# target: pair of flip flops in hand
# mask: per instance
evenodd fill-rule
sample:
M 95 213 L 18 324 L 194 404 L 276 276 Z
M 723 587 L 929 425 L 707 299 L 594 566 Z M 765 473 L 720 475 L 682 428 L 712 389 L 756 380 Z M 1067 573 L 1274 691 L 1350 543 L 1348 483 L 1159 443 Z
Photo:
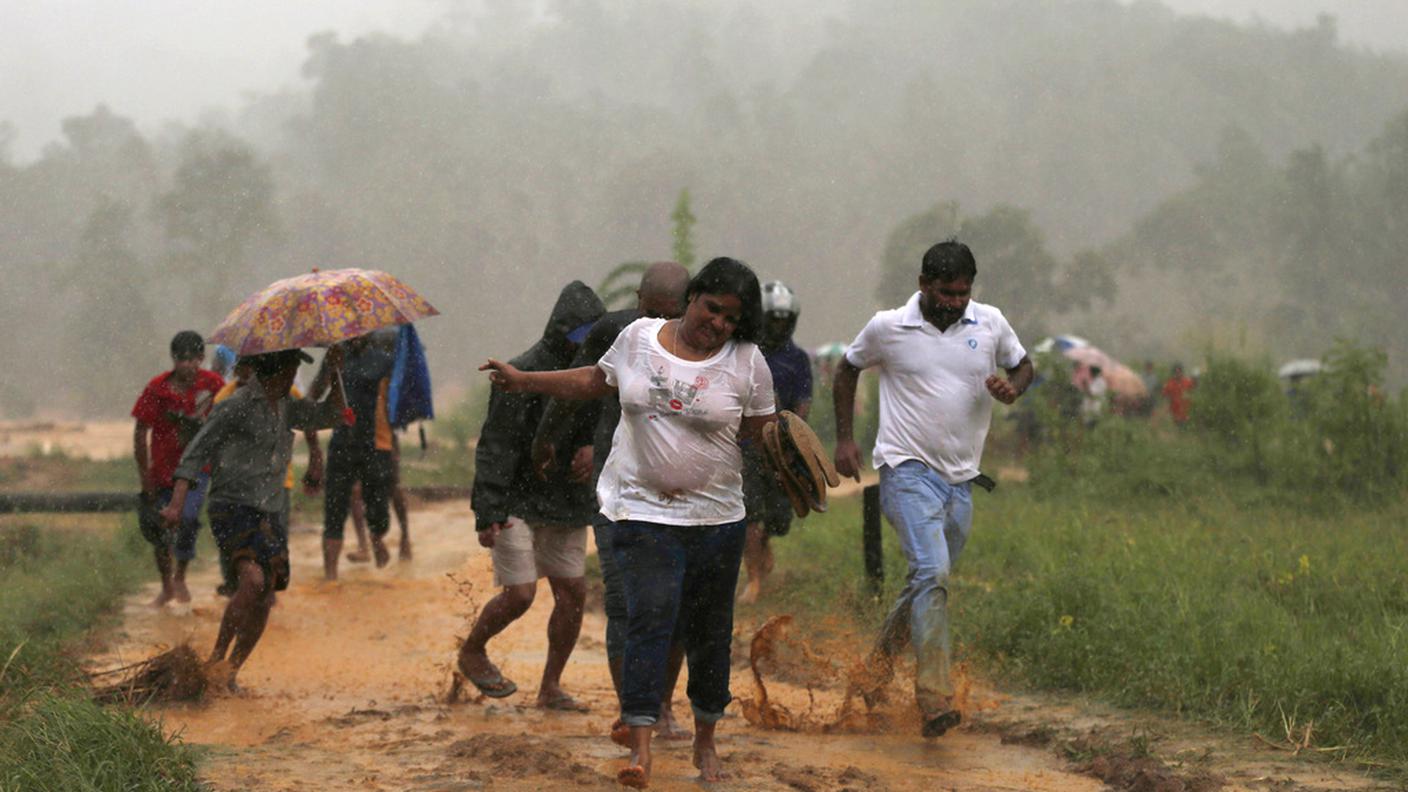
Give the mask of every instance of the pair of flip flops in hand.
M 825 512 L 827 508 L 827 488 L 840 485 L 840 478 L 828 453 L 815 433 L 806 422 L 794 413 L 783 410 L 776 421 L 766 424 L 762 431 L 762 446 L 765 457 L 789 498 L 794 511 L 799 518 L 807 516 L 812 511 Z

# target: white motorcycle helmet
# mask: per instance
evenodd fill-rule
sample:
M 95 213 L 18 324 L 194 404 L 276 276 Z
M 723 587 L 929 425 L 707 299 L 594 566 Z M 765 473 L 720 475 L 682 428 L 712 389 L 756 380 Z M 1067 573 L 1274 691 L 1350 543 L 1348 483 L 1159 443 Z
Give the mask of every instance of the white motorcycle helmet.
M 762 310 L 765 318 L 764 341 L 765 348 L 771 348 L 785 344 L 792 337 L 800 311 L 800 302 L 795 292 L 781 281 L 771 281 L 762 286 Z M 777 325 L 773 320 L 786 320 L 785 332 L 778 332 Z

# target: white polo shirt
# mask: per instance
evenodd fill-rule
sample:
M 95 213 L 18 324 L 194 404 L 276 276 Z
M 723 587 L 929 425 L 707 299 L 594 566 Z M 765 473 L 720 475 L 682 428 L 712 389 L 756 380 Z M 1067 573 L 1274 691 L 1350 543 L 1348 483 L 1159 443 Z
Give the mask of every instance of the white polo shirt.
M 877 312 L 845 352 L 847 362 L 860 369 L 879 366 L 879 432 L 873 454 L 874 466 L 893 466 L 910 459 L 921 461 L 950 483 L 961 483 L 977 476 L 994 400 L 984 384 L 988 376 L 1016 367 L 1027 353 L 1000 309 L 971 300 L 962 318 L 943 332 L 922 317 L 917 291 L 903 307 Z

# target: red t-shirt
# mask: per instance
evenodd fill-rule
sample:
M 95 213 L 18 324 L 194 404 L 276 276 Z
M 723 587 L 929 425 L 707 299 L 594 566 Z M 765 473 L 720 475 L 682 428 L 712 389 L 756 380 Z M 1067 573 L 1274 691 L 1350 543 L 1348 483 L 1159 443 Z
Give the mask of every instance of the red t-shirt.
M 152 482 L 158 488 L 173 487 L 172 475 L 188 442 L 194 435 L 195 423 L 181 419 L 188 418 L 204 418 L 203 414 L 197 415 L 198 400 L 207 413 L 215 395 L 223 386 L 224 381 L 217 373 L 202 369 L 197 372 L 194 382 L 184 393 L 176 391 L 169 382 L 173 372 L 168 371 L 154 377 L 148 384 L 133 407 L 131 415 L 138 421 L 151 427 L 149 462 Z
M 1168 399 L 1170 412 L 1175 422 L 1181 424 L 1188 420 L 1189 399 L 1187 393 L 1196 387 L 1196 382 L 1186 375 L 1181 378 L 1170 378 L 1163 387 L 1162 391 L 1164 396 Z

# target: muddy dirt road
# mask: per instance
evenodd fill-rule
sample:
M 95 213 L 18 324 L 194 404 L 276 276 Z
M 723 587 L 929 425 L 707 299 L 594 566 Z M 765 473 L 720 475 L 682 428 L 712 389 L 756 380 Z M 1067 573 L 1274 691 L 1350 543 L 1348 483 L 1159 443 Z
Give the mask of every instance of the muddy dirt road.
M 505 701 L 444 704 L 454 650 L 474 607 L 492 593 L 488 554 L 474 542 L 467 504 L 435 505 L 412 512 L 416 559 L 379 570 L 348 563 L 339 584 L 321 582 L 317 534 L 308 526 L 296 526 L 292 542 L 293 586 L 280 597 L 264 639 L 241 674 L 243 692 L 194 704 L 154 708 L 167 730 L 210 749 L 202 772 L 214 790 L 460 790 L 617 789 L 614 778 L 626 755 L 605 737 L 615 711 L 603 647 L 603 616 L 590 612 L 563 684 L 593 710 L 586 714 L 548 713 L 531 706 L 545 645 L 545 625 L 551 602 L 545 586 L 531 612 L 491 644 L 490 653 L 521 691 Z M 748 725 L 736 703 L 720 728 L 721 750 L 733 779 L 710 787 L 722 790 L 1099 790 L 1107 785 L 1070 761 L 1052 746 L 1052 711 L 1028 701 L 980 694 L 989 708 L 939 742 L 916 738 L 903 683 L 895 686 L 893 710 L 877 721 L 892 727 L 823 735 L 767 731 Z M 223 601 L 215 597 L 216 573 L 211 563 L 192 574 L 193 607 L 154 611 L 145 605 L 154 592 L 138 592 L 127 603 L 122 624 L 93 664 L 106 667 L 147 657 L 164 647 L 188 641 L 204 656 L 212 642 Z M 1282 788 L 1292 772 L 1301 773 L 1295 788 L 1354 788 L 1336 773 L 1244 763 L 1225 788 Z M 687 743 L 659 743 L 652 790 L 698 789 Z M 768 686 L 798 712 L 808 703 L 806 689 L 779 679 Z M 746 665 L 734 671 L 735 696 L 754 693 Z M 1083 730 L 1091 719 L 1087 712 L 1067 711 L 1062 717 Z M 1214 789 L 1216 785 L 1188 783 L 1159 789 Z M 689 712 L 682 694 L 676 698 L 677 712 Z M 821 689 L 812 694 L 835 699 L 838 691 Z

